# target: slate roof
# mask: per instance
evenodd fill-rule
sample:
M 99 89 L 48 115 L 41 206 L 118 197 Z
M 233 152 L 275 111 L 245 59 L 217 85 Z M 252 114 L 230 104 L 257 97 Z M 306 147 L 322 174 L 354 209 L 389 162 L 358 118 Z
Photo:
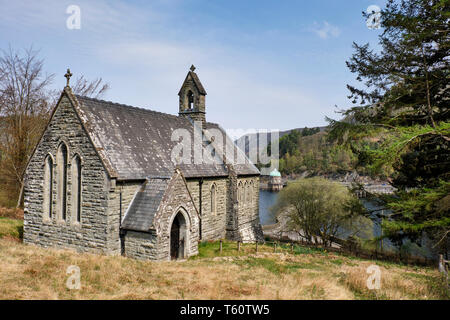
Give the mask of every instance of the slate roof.
M 75 95 L 77 103 L 77 109 L 91 139 L 109 171 L 113 172 L 119 180 L 144 179 L 151 177 L 171 177 L 175 169 L 175 165 L 171 159 L 172 149 L 180 142 L 172 140 L 172 132 L 177 129 L 186 129 L 191 134 L 192 146 L 194 142 L 193 134 L 194 130 L 193 123 L 187 118 L 111 102 Z M 213 163 L 195 165 L 193 159 L 194 151 L 191 155 L 191 160 L 186 164 L 180 164 L 180 168 L 186 178 L 195 177 L 228 176 L 227 167 L 222 162 L 219 150 Z M 226 134 L 224 130 L 217 124 L 206 122 L 205 129 L 219 129 L 225 138 L 224 145 L 234 151 L 234 159 L 225 158 L 226 163 L 233 163 L 243 153 Z M 244 155 L 245 163 L 237 165 L 235 169 L 238 175 L 259 175 L 259 171 Z
M 153 219 L 158 211 L 159 204 L 160 204 L 168 185 L 169 179 L 149 179 L 141 188 L 137 193 L 127 211 L 121 226 L 124 229 L 138 231 L 148 231 L 153 223 Z

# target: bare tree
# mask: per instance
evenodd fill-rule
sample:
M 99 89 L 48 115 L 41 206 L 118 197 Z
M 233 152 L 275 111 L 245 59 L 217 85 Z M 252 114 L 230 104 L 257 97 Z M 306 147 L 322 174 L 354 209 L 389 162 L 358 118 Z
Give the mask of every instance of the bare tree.
M 54 74 L 48 74 L 43 72 L 44 60 L 37 57 L 39 52 L 30 48 L 20 52 L 14 50 L 10 47 L 8 51 L 0 50 L 0 189 L 8 193 L 7 197 L 17 199 L 17 207 L 21 205 L 23 193 L 23 180 L 27 162 L 48 121 L 51 108 L 53 109 L 59 93 L 49 88 L 54 78 Z M 76 94 L 98 98 L 104 94 L 109 88 L 109 84 L 103 82 L 101 78 L 89 81 L 81 75 L 71 90 Z
M 18 192 L 18 207 L 22 196 L 24 172 L 28 156 L 36 144 L 48 116 L 52 94 L 48 87 L 54 78 L 54 74 L 43 74 L 43 60 L 37 59 L 38 52 L 30 48 L 25 50 L 21 53 L 9 48 L 9 50 L 0 52 L 0 116 L 1 120 L 0 151 L 2 155 L 0 171 L 3 183 L 13 192 Z
M 82 96 L 86 96 L 94 98 L 99 98 L 103 96 L 103 95 L 110 87 L 108 83 L 103 83 L 102 78 L 98 78 L 91 81 L 86 80 L 82 74 L 81 76 L 76 79 L 75 85 L 72 86 L 72 90 L 74 93 Z

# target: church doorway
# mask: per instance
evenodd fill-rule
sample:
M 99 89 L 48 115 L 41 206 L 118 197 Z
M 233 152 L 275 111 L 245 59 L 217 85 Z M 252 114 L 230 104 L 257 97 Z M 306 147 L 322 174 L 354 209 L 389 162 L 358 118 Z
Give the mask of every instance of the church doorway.
M 186 221 L 182 213 L 178 212 L 172 223 L 170 235 L 170 255 L 172 260 L 184 258 L 186 234 Z

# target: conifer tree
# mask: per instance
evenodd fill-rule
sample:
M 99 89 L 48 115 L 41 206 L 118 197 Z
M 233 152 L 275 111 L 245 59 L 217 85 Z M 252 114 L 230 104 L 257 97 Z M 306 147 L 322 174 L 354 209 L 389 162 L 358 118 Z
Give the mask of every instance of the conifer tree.
M 360 165 L 365 165 L 373 175 L 387 175 L 398 191 L 394 196 L 385 198 L 387 205 L 394 213 L 384 221 L 385 235 L 394 240 L 400 240 L 405 237 L 416 240 L 426 233 L 444 253 L 448 254 L 450 246 L 450 129 L 449 116 L 450 88 L 450 37 L 449 33 L 450 17 L 450 0 L 388 0 L 386 6 L 381 12 L 380 26 L 383 30 L 379 38 L 380 50 L 376 51 L 367 44 L 361 45 L 354 43 L 354 53 L 346 64 L 363 87 L 348 86 L 353 107 L 343 111 L 343 120 L 326 119 L 330 122 L 329 138 L 350 146 L 358 156 Z M 363 13 L 367 19 L 369 14 Z

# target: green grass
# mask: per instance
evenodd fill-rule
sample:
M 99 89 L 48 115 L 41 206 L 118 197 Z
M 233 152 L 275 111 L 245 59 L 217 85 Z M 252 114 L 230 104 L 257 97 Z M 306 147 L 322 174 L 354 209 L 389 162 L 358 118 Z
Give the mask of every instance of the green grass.
M 13 219 L 0 217 L 0 238 L 7 237 L 11 237 L 19 239 L 23 239 L 23 220 Z
M 241 260 L 243 261 L 237 260 L 235 262 L 236 264 L 246 269 L 249 269 L 256 268 L 260 267 L 274 274 L 278 275 L 282 273 L 286 273 L 286 268 L 272 259 L 264 258 L 247 258 L 249 259 Z
M 276 275 L 285 274 L 295 272 L 300 269 L 317 270 L 323 270 L 323 261 L 319 260 L 315 262 L 288 262 L 278 261 L 271 258 L 248 256 L 257 252 L 255 243 L 241 244 L 240 251 L 238 251 L 237 242 L 223 240 L 222 243 L 222 252 L 220 252 L 220 241 L 204 241 L 199 244 L 199 255 L 190 258 L 190 260 L 196 260 L 204 258 L 225 257 L 240 257 L 242 258 L 233 260 L 233 263 L 247 270 L 254 268 L 262 268 Z M 327 255 L 326 250 L 319 248 L 311 248 L 299 246 L 294 246 L 294 251 L 289 244 L 277 244 L 276 252 L 279 253 L 298 255 Z M 274 253 L 274 243 L 258 244 L 258 253 Z
M 190 259 L 238 256 L 245 256 L 252 253 L 256 253 L 256 245 L 253 243 L 241 243 L 240 251 L 238 251 L 237 242 L 224 240 L 222 242 L 222 252 L 220 252 L 220 241 L 204 241 L 199 244 L 199 254 Z M 294 245 L 293 252 L 290 244 L 282 244 L 277 244 L 276 252 L 288 253 L 292 253 L 296 255 L 312 254 L 316 255 L 317 254 L 327 256 L 328 254 L 327 250 L 322 248 L 311 248 L 298 245 Z M 267 252 L 274 252 L 274 242 L 266 242 L 266 243 L 258 245 L 258 253 Z
M 191 258 L 192 259 L 207 258 L 220 257 L 241 256 L 245 256 L 252 253 L 256 253 L 256 247 L 254 243 L 241 243 L 240 250 L 239 252 L 238 249 L 237 242 L 233 241 L 228 241 L 224 240 L 222 243 L 222 252 L 220 252 L 220 241 L 204 241 L 199 244 L 199 254 Z M 273 248 L 270 247 L 270 246 L 258 244 L 258 252 L 273 252 Z

